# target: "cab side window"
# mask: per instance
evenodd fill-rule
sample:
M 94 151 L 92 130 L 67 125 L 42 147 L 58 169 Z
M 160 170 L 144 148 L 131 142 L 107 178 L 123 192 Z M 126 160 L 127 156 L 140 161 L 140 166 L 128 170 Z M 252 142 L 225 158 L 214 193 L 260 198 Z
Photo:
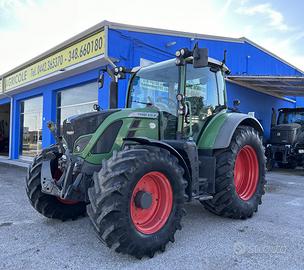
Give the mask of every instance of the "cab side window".
M 210 67 L 199 68 L 195 68 L 194 69 L 192 65 L 188 65 L 186 75 L 186 96 L 185 100 L 191 103 L 192 120 L 193 138 L 196 140 L 199 135 L 200 131 L 204 124 L 206 118 L 212 115 L 215 109 L 219 104 L 219 99 L 218 97 L 216 72 L 210 71 Z M 186 124 L 184 128 L 189 129 L 189 124 Z

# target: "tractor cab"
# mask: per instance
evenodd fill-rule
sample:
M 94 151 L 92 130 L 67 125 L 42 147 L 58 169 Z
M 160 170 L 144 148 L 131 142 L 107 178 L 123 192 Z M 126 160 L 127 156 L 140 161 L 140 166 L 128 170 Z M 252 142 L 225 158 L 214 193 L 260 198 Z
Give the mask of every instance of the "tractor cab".
M 302 126 L 304 126 L 304 108 L 298 108 L 294 109 L 288 108 L 283 108 L 279 110 L 279 115 L 277 121 L 277 125 L 288 124 L 296 123 Z
M 193 62 L 193 57 L 186 58 L 183 65 L 177 65 L 175 59 L 170 60 L 142 68 L 138 72 L 134 74 L 130 82 L 127 101 L 128 108 L 138 108 L 153 107 L 159 111 L 161 115 L 160 139 L 170 140 L 193 137 L 196 142 L 204 125 L 213 116 L 226 108 L 226 92 L 224 78 L 224 73 L 228 71 L 227 67 L 221 63 L 209 57 L 207 65 L 199 67 L 194 67 Z

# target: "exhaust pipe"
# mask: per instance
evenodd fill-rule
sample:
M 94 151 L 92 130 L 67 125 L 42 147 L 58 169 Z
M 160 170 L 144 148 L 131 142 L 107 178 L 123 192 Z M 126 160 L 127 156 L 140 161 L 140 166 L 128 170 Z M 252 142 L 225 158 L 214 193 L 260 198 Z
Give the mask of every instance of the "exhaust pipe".
M 114 79 L 111 80 L 110 87 L 110 96 L 109 105 L 110 109 L 114 109 L 118 107 L 118 82 L 115 77 Z

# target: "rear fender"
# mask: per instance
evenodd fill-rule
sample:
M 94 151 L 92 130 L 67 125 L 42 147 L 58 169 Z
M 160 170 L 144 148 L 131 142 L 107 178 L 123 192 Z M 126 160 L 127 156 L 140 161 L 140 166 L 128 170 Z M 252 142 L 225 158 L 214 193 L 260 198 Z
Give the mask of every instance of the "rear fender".
M 231 113 L 221 127 L 215 141 L 213 148 L 215 149 L 219 149 L 226 148 L 229 146 L 236 129 L 240 126 L 249 126 L 253 128 L 258 131 L 261 137 L 262 137 L 264 132 L 263 128 L 257 119 L 246 114 L 232 113 Z
M 204 131 L 198 143 L 198 149 L 220 149 L 227 148 L 230 144 L 233 135 L 238 127 L 242 125 L 245 126 L 250 126 L 257 130 L 262 137 L 264 132 L 263 128 L 257 119 L 251 116 L 246 114 L 236 113 L 222 113 L 212 119 Z

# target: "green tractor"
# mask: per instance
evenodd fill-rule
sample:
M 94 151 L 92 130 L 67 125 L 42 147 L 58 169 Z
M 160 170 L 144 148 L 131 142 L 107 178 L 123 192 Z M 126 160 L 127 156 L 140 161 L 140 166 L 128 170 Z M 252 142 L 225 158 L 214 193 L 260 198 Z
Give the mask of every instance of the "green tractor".
M 64 121 L 60 137 L 56 131 L 56 126 L 49 121 L 49 128 L 56 138 L 56 143 L 43 151 L 35 158 L 26 178 L 26 191 L 32 206 L 40 213 L 49 218 L 63 220 L 74 219 L 87 213 L 100 240 L 107 246 L 119 252 L 141 258 L 145 256 L 153 257 L 156 251 L 164 251 L 167 243 L 173 242 L 176 231 L 181 229 L 181 220 L 185 213 L 185 203 L 197 200 L 202 203 L 207 210 L 217 215 L 238 219 L 250 218 L 258 209 L 262 196 L 265 192 L 265 160 L 262 142 L 263 130 L 259 122 L 249 115 L 228 111 L 224 76 L 229 70 L 223 62 L 209 58 L 207 49 L 196 47 L 192 50 L 182 49 L 176 52 L 176 58 L 149 66 L 130 70 L 119 67 L 107 70 L 112 77 L 110 88 L 110 110 L 102 110 L 96 105 L 96 112 L 70 117 Z M 128 72 L 130 76 L 125 109 L 117 109 L 118 89 L 118 80 L 125 77 Z

